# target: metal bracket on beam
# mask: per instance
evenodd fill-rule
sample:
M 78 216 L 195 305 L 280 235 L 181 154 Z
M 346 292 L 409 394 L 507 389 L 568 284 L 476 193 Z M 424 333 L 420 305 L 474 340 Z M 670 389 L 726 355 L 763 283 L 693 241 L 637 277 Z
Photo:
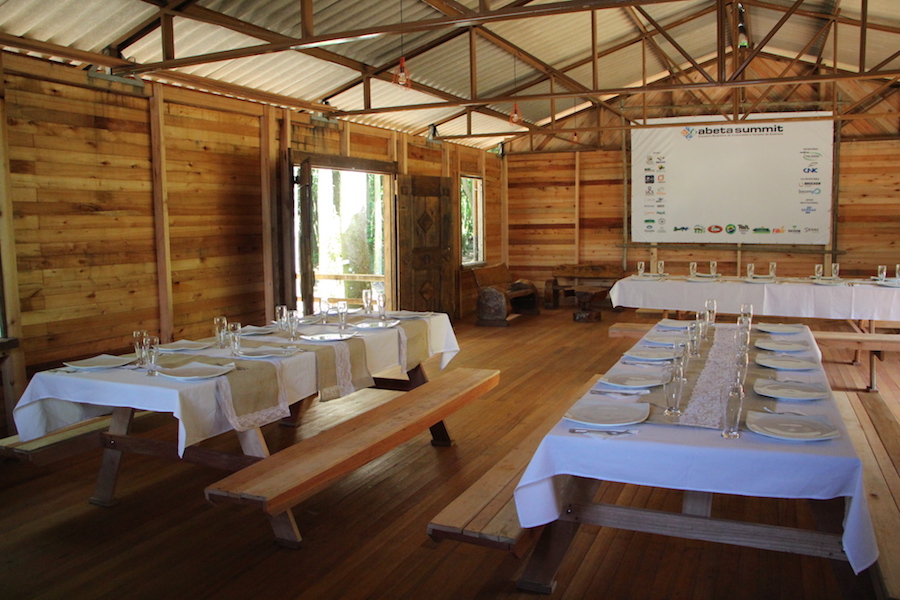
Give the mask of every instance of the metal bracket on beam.
M 104 71 L 97 67 L 91 67 L 87 72 L 89 79 L 101 79 L 107 81 L 129 85 L 142 89 L 145 87 L 145 83 L 141 78 L 132 76 L 120 76 L 111 74 Z

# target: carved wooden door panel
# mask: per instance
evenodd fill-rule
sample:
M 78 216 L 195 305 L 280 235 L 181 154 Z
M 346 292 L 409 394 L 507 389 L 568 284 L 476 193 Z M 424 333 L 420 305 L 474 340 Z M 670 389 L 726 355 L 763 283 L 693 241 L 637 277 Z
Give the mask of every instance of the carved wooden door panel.
M 398 180 L 398 191 L 396 217 L 397 231 L 398 293 L 398 308 L 410 310 L 446 312 L 453 318 L 457 315 L 457 269 L 454 255 L 455 213 L 451 204 L 451 178 L 399 175 Z

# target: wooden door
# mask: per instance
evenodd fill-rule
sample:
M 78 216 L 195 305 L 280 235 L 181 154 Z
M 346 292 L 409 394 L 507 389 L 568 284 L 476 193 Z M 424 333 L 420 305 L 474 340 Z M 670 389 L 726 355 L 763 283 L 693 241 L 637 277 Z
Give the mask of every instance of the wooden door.
M 396 217 L 397 245 L 397 304 L 400 309 L 445 312 L 453 317 L 457 316 L 457 261 L 453 252 L 456 229 L 455 212 L 452 205 L 452 179 L 442 177 L 399 175 Z

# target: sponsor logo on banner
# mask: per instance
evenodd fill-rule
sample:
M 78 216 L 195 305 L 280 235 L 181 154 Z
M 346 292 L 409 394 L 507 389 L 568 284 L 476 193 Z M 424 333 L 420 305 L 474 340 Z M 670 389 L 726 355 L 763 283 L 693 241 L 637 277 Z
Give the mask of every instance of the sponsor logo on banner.
M 710 233 L 719 233 L 723 231 L 722 227 L 718 225 L 712 225 L 707 228 Z
M 804 230 L 805 233 L 817 233 L 819 232 L 819 228 L 817 228 L 805 227 Z
M 817 161 L 823 156 L 820 152 L 809 150 L 805 150 L 801 152 L 802 159 L 809 161 Z
M 770 229 L 765 227 L 757 227 L 753 229 L 753 233 L 758 234 L 767 234 L 771 233 Z
M 701 225 L 695 225 L 694 228 L 694 233 L 697 234 L 701 234 L 705 232 L 705 228 Z
M 814 188 L 816 189 L 810 189 L 808 190 L 804 189 L 798 190 L 799 195 L 800 194 L 814 194 L 816 195 L 821 194 L 822 190 L 819 188 Z
M 654 219 L 645 219 L 644 222 L 647 223 L 654 223 L 657 221 Z
M 816 212 L 817 209 L 812 207 L 813 206 L 806 206 L 801 209 L 801 213 L 809 214 L 813 212 Z
M 681 133 L 685 139 L 689 140 L 693 138 L 695 134 L 696 129 L 693 127 L 685 127 L 681 132 Z
M 657 182 L 659 183 L 663 183 L 665 180 L 665 175 L 663 174 L 659 174 L 657 177 Z
M 730 235 L 735 233 L 737 231 L 737 227 L 733 224 L 727 224 L 725 228 L 725 232 Z
M 688 231 L 691 229 L 690 228 L 686 226 L 683 226 L 679 227 L 674 227 L 673 230 L 675 232 Z
M 818 168 L 816 167 L 807 167 L 803 169 L 803 173 L 818 173 Z
M 749 225 L 743 224 L 738 224 L 737 226 L 739 231 L 741 234 L 745 234 L 749 232 L 751 230 L 750 229 Z
M 653 187 L 654 186 L 648 186 L 648 187 L 645 191 L 645 196 L 654 196 L 655 194 Z
M 787 231 L 787 233 L 792 234 L 798 234 L 803 233 L 801 229 L 795 225 L 792 225 Z
M 645 184 L 651 184 L 655 183 L 655 176 L 653 175 L 645 175 Z
M 778 234 L 785 233 L 785 229 L 783 225 L 782 227 L 777 227 L 772 229 L 772 233 L 774 234 Z
M 664 225 L 666 224 L 666 220 L 665 218 L 662 218 L 658 219 L 658 224 L 660 225 Z M 660 214 L 664 214 L 666 213 L 662 213 Z

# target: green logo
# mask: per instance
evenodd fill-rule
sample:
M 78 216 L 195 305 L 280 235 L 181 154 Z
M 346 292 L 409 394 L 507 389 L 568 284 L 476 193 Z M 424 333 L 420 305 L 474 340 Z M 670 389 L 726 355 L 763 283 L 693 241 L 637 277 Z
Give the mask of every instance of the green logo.
M 725 232 L 728 234 L 733 234 L 737 231 L 737 227 L 733 224 L 727 224 L 725 228 Z

